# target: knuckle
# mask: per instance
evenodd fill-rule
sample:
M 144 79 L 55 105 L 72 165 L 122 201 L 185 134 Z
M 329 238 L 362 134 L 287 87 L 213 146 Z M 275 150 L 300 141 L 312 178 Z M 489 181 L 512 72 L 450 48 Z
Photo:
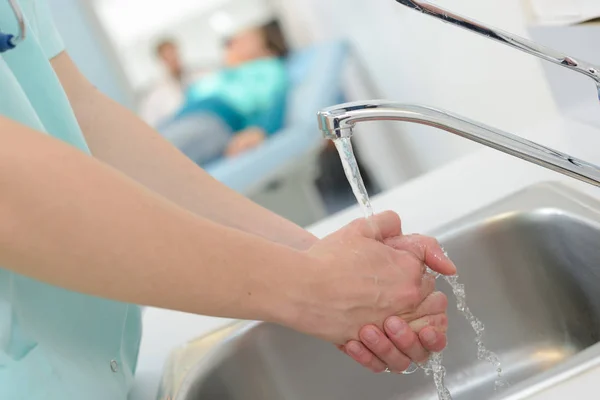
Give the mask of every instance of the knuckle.
M 420 291 L 417 287 L 413 287 L 409 289 L 404 293 L 404 300 L 406 304 L 406 306 L 410 307 L 411 309 L 415 309 L 420 305 L 421 301 Z
M 422 235 L 416 235 L 417 240 L 421 242 L 426 245 L 433 246 L 440 246 L 440 244 L 438 240 L 434 237 Z
M 422 291 L 424 296 L 426 297 L 430 296 L 434 294 L 436 289 L 436 281 L 430 278 L 426 275 L 422 280 Z M 441 306 L 443 305 L 443 299 L 440 298 L 439 301 L 434 297 L 435 298 L 437 303 Z
M 438 300 L 440 304 L 440 308 L 444 310 L 446 310 L 448 306 L 449 301 L 447 295 L 441 292 L 437 292 Z
M 448 316 L 445 314 L 441 314 L 439 317 L 439 322 L 441 327 L 446 328 L 448 327 Z
M 412 331 L 408 331 L 407 333 L 399 337 L 395 338 L 394 343 L 400 352 L 406 353 L 412 349 L 417 342 L 418 338 Z
M 433 237 L 428 237 L 429 243 L 433 246 L 437 247 L 441 247 L 441 245 L 437 238 Z
M 412 252 L 408 253 L 409 257 L 409 261 L 408 262 L 410 266 L 411 270 L 412 273 L 420 279 L 422 278 L 424 272 L 424 268 L 425 264 L 424 259 L 421 258 L 416 254 Z
M 348 226 L 349 228 L 354 229 L 359 229 L 364 225 L 364 221 L 366 221 L 362 218 L 358 218 L 360 219 L 353 220 Z
M 428 325 L 434 327 L 443 332 L 445 332 L 447 328 L 448 324 L 448 318 L 446 314 L 445 313 L 441 313 L 439 314 L 426 317 L 427 321 L 428 321 Z
M 391 222 L 393 222 L 399 224 L 401 223 L 401 219 L 398 213 L 397 213 L 393 211 L 390 210 L 386 211 L 382 214 L 385 218 Z
M 417 257 L 416 257 L 412 251 L 404 249 L 396 249 L 396 253 L 398 257 L 399 262 L 401 262 L 405 264 L 411 265 L 416 263 L 419 262 Z
M 421 308 L 428 314 L 432 315 L 446 313 L 448 304 L 448 299 L 446 295 L 440 292 L 433 291 L 428 294 L 426 299 L 422 304 Z
M 420 280 L 423 274 L 423 268 L 424 262 L 413 252 L 406 250 L 395 250 L 395 263 L 401 267 L 405 271 L 409 273 L 414 279 L 418 279 Z
M 377 356 L 381 358 L 389 358 L 395 355 L 396 353 L 396 349 L 390 340 L 387 339 L 383 341 L 382 342 L 375 351 L 376 355 Z
M 405 288 L 396 292 L 391 299 L 393 305 L 397 308 L 404 310 L 404 312 L 411 312 L 417 308 L 420 303 L 419 298 L 420 296 L 418 288 L 412 287 L 410 288 Z

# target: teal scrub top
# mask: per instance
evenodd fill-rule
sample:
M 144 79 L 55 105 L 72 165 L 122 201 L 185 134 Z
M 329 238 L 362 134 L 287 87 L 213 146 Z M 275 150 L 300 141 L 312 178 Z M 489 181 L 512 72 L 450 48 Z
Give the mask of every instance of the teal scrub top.
M 133 379 L 141 336 L 141 315 L 139 307 L 79 294 L 43 283 L 0 268 L 0 400 L 126 400 Z M 88 154 L 89 150 L 64 92 L 48 60 L 63 51 L 63 44 L 54 26 L 45 0 L 19 0 L 25 15 L 29 30 L 27 39 L 14 49 L 0 55 L 0 114 L 58 138 Z M 17 33 L 16 20 L 7 0 L 0 0 L 0 31 L 11 33 Z

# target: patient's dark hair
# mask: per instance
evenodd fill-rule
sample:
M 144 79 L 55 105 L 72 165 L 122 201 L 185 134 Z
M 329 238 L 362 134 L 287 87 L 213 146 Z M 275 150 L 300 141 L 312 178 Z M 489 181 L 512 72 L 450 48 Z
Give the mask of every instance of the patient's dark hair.
M 288 55 L 289 49 L 287 43 L 280 24 L 277 20 L 273 20 L 261 26 L 260 28 L 264 35 L 265 39 L 265 43 L 268 49 L 273 52 L 276 56 L 280 57 L 284 57 Z

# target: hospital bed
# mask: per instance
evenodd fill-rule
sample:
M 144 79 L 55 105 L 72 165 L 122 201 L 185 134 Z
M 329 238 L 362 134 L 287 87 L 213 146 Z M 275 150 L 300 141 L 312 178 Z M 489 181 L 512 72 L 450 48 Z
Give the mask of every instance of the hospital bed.
M 324 203 L 315 185 L 315 180 L 319 177 L 318 157 L 324 143 L 318 130 L 316 116 L 318 110 L 331 104 L 336 104 L 342 100 L 341 75 L 348 52 L 347 43 L 336 41 L 316 45 L 293 53 L 288 57 L 287 66 L 291 85 L 287 101 L 285 127 L 271 137 L 259 147 L 233 159 L 223 159 L 207 166 L 207 170 L 211 175 L 231 188 L 243 194 L 269 209 L 303 226 L 316 222 L 326 216 Z

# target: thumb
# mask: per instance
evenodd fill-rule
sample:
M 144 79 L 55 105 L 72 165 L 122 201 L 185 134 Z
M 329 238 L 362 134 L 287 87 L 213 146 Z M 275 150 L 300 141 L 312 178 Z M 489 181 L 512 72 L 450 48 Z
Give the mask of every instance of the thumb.
M 407 251 L 412 253 L 433 270 L 444 275 L 452 275 L 456 274 L 457 270 L 455 265 L 446 255 L 443 249 L 435 238 L 419 235 L 408 235 L 388 238 L 383 243 L 397 250 Z
M 360 232 L 366 237 L 381 241 L 383 241 L 388 238 L 402 235 L 401 220 L 398 214 L 392 211 L 387 211 L 376 215 L 375 215 L 367 219 L 362 219 Z

